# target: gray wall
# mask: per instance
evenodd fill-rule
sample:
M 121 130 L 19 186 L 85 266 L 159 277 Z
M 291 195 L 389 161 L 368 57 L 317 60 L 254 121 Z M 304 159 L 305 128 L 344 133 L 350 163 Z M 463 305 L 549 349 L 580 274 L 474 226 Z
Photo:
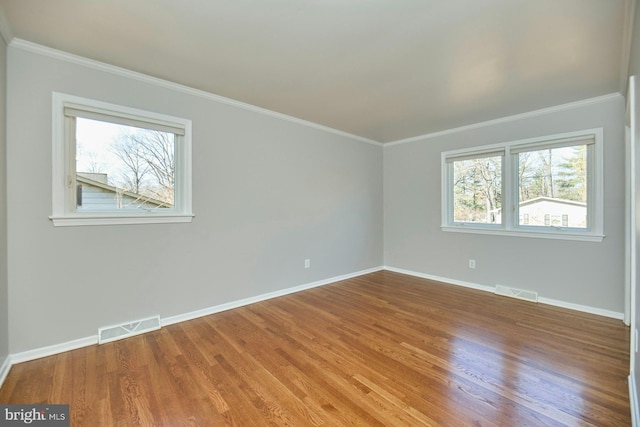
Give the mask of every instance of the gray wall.
M 624 308 L 624 101 L 621 95 L 599 103 L 529 118 L 462 131 L 412 142 L 384 147 L 384 233 L 385 265 L 441 277 L 488 286 L 503 285 L 536 291 L 543 297 L 622 313 Z M 605 240 L 599 243 L 444 232 L 440 229 L 441 219 L 441 151 L 541 136 L 604 126 L 605 222 Z M 476 270 L 468 269 L 468 259 L 476 259 Z
M 565 111 L 382 148 L 360 141 L 203 98 L 12 47 L 8 51 L 7 168 L 9 318 L 11 333 L 9 351 L 15 353 L 94 335 L 98 327 L 157 314 L 167 317 L 382 265 L 389 266 L 493 287 L 496 283 L 539 291 L 540 296 L 619 312 L 623 312 L 624 188 L 623 136 L 624 102 L 621 97 Z M 48 218 L 51 212 L 51 91 L 56 91 L 193 119 L 194 138 L 194 223 L 184 224 L 81 227 L 53 227 Z M 440 152 L 447 150 L 589 128 L 605 126 L 605 242 L 599 243 L 448 233 L 440 231 Z M 476 270 L 466 268 L 469 257 L 478 261 Z M 303 269 L 303 258 L 312 258 L 312 269 Z
M 233 106 L 45 56 L 9 46 L 8 87 L 8 158 L 9 284 L 10 353 L 15 353 L 97 334 L 98 327 L 157 314 L 167 317 L 382 265 L 382 147 Z M 196 216 L 192 224 L 175 224 L 75 227 L 53 227 L 48 217 L 51 213 L 51 91 L 70 94 L 191 119 L 193 123 L 193 209 Z M 311 269 L 303 269 L 304 258 L 311 258 Z
M 7 58 L 7 47 L 3 38 L 0 36 L 0 364 L 1 366 L 9 352 L 8 301 L 7 247 L 6 188 L 6 116 L 5 112 L 6 102 L 6 80 Z
M 640 4 L 636 4 L 635 9 L 633 29 L 634 28 L 632 39 L 631 52 L 630 62 L 629 75 L 640 75 Z

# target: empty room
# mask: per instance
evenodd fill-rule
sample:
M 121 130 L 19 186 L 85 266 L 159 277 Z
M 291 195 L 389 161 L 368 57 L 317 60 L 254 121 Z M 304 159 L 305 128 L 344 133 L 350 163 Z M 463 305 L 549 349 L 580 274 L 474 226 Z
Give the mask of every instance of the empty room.
M 56 0 L 0 0 L 0 425 L 92 426 L 638 426 L 640 254 L 640 65 L 640 7 L 635 0 L 408 0 L 404 1 Z

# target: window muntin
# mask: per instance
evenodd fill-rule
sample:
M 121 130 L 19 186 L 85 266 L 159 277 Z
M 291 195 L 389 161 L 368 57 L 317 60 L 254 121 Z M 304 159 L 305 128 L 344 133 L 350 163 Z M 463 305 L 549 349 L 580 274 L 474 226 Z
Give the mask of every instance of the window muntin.
M 91 225 L 178 222 L 190 222 L 193 216 L 191 212 L 191 122 L 187 120 L 62 94 L 54 93 L 53 100 L 53 213 L 51 217 L 55 225 Z
M 449 231 L 500 234 L 536 237 L 599 241 L 603 239 L 603 179 L 602 148 L 603 130 L 600 128 L 473 148 L 442 152 L 443 183 L 442 188 L 442 230 Z M 458 204 L 463 197 L 459 187 L 464 174 L 456 171 L 493 157 L 496 161 L 502 156 L 502 178 L 500 192 L 500 202 L 495 201 L 496 208 L 488 210 L 496 215 L 489 215 L 479 222 L 476 217 L 458 214 Z M 487 214 L 488 209 L 479 209 L 482 214 Z

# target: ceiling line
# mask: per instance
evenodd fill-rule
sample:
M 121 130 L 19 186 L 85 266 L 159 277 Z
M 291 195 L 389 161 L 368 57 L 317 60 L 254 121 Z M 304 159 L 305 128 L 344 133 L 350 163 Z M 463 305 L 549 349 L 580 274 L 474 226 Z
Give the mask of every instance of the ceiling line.
M 462 126 L 445 130 L 408 138 L 386 143 L 384 145 L 385 149 L 387 147 L 419 141 L 470 130 L 477 129 L 493 125 L 511 122 L 557 112 L 608 101 L 612 99 L 623 97 L 620 93 L 616 92 L 610 94 L 586 99 L 531 111 L 504 117 Z
M 9 47 L 49 57 L 67 62 L 139 81 L 178 92 L 222 103 L 231 106 L 256 113 L 262 114 L 301 125 L 377 146 L 384 146 L 381 142 L 302 119 L 282 113 L 228 98 L 205 91 L 138 72 L 81 56 L 62 51 L 14 37 L 9 44 Z

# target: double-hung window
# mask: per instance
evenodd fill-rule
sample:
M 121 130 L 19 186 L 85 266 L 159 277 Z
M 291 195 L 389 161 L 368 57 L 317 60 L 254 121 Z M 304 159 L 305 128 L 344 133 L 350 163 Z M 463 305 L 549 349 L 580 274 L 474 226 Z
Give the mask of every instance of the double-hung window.
M 603 237 L 603 181 L 602 148 L 603 130 L 600 128 L 467 149 L 442 152 L 442 229 L 448 231 L 498 234 L 595 241 L 601 241 Z
M 55 226 L 190 222 L 193 216 L 191 210 L 191 120 L 184 119 L 58 93 L 53 93 L 53 212 L 51 218 Z

